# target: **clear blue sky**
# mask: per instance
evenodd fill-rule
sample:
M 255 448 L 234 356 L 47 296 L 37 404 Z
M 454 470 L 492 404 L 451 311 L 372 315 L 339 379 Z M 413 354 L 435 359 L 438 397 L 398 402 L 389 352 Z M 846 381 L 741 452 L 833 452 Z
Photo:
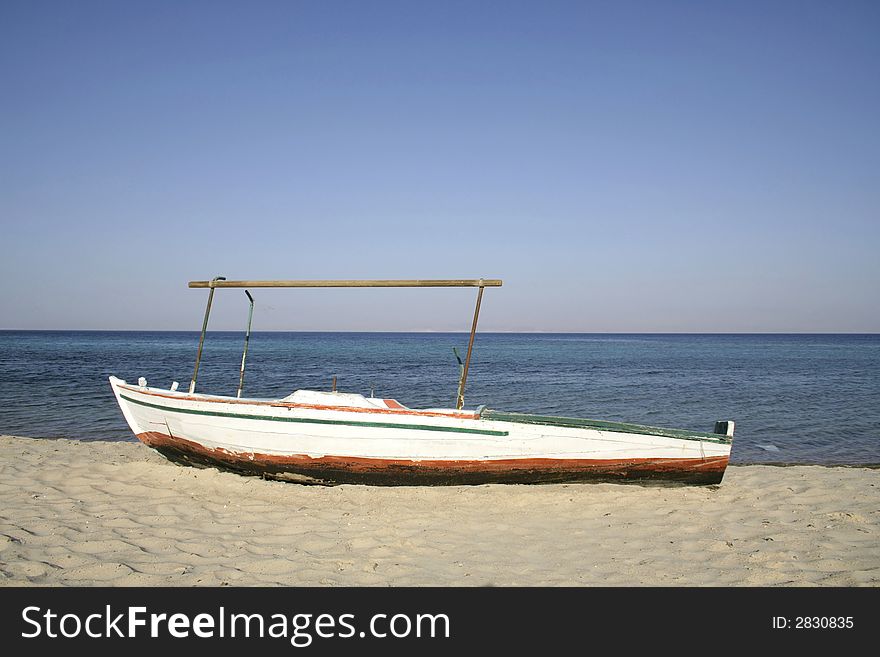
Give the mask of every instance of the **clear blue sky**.
M 186 281 L 222 274 L 232 278 L 392 278 L 501 277 L 506 286 L 487 291 L 481 327 L 485 330 L 634 331 L 880 331 L 880 3 L 847 1 L 369 2 L 55 2 L 2 0 L 0 15 L 0 328 L 199 329 L 206 292 L 186 289 Z M 258 291 L 254 329 L 468 330 L 473 290 Z M 244 294 L 236 290 L 219 292 L 211 328 L 242 328 L 247 315 Z

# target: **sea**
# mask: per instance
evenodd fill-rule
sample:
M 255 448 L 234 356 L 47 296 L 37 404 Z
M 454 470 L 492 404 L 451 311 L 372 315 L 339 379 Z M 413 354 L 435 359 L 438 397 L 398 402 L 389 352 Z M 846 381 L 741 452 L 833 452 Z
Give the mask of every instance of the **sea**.
M 476 338 L 465 395 L 465 408 L 487 405 L 490 409 L 617 421 L 694 430 L 712 430 L 716 420 L 735 420 L 736 428 L 731 460 L 736 463 L 880 465 L 880 334 L 556 334 L 479 333 Z M 31 437 L 121 441 L 135 441 L 115 401 L 107 379 L 112 374 L 133 383 L 143 376 L 151 386 L 169 388 L 176 380 L 185 391 L 192 377 L 199 332 L 0 331 L 0 433 Z M 249 339 L 243 397 L 280 398 L 298 389 L 330 390 L 335 376 L 338 390 L 394 399 L 413 408 L 454 407 L 460 369 L 453 348 L 464 358 L 468 334 L 450 333 L 256 332 Z M 243 332 L 208 332 L 197 383 L 197 392 L 236 395 L 244 340 Z

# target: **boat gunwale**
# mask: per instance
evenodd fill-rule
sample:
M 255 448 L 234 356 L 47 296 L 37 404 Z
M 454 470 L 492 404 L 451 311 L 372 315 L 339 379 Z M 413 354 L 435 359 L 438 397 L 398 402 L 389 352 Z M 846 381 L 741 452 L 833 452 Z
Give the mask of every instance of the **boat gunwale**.
M 401 408 L 372 408 L 299 403 L 272 399 L 244 399 L 232 397 L 200 395 L 184 393 L 172 394 L 153 388 L 136 386 L 130 384 L 116 382 L 118 387 L 131 391 L 172 400 L 198 402 L 220 403 L 298 409 L 363 413 L 370 414 L 403 415 L 478 420 L 481 416 L 475 411 L 459 411 L 451 409 L 447 412 Z
M 711 432 L 702 432 L 679 429 L 675 429 L 628 423 L 568 417 L 530 414 L 483 409 L 479 417 L 485 420 L 554 427 L 593 429 L 599 431 L 606 431 L 663 437 L 678 439 L 702 441 L 728 445 L 732 445 L 733 437 Z

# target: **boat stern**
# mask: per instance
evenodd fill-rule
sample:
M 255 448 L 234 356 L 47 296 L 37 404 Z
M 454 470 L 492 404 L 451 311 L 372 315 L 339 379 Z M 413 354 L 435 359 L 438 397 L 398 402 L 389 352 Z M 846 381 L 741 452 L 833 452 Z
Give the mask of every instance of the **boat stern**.
M 731 438 L 732 439 L 734 435 L 735 423 L 733 420 L 727 420 L 725 421 L 716 421 L 715 424 L 713 433 Z

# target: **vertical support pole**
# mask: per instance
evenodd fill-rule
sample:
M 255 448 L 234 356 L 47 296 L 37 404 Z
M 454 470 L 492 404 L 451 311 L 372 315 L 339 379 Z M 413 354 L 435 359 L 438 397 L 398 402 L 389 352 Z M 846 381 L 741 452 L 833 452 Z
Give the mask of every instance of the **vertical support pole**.
M 214 282 L 221 280 L 226 280 L 226 278 L 221 276 L 216 276 L 211 282 L 209 294 L 203 323 L 198 348 L 194 371 L 189 390 L 190 395 L 194 392 L 198 374 L 201 356 L 210 312 L 214 293 Z
M 476 330 L 484 287 L 482 284 L 482 279 L 480 279 L 480 284 L 477 297 L 475 309 L 465 362 L 463 368 L 459 385 L 456 407 L 459 411 L 463 407 L 466 382 L 471 359 Z
M 247 326 L 240 370 L 240 375 L 239 384 L 237 392 L 237 398 L 240 398 L 243 388 L 245 368 L 245 364 L 248 348 L 254 305 L 254 300 L 248 290 L 244 290 L 250 302 Z
M 456 406 L 458 409 L 459 399 L 463 400 L 462 378 L 464 371 L 464 364 L 459 354 L 457 347 L 453 347 L 452 349 L 459 366 L 459 383 L 458 388 L 455 399 Z

